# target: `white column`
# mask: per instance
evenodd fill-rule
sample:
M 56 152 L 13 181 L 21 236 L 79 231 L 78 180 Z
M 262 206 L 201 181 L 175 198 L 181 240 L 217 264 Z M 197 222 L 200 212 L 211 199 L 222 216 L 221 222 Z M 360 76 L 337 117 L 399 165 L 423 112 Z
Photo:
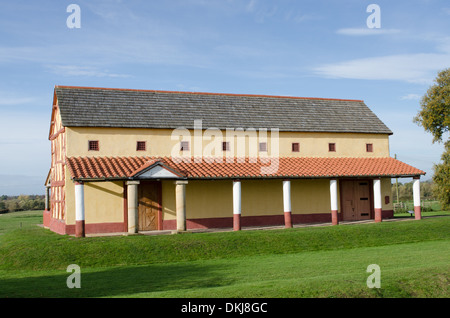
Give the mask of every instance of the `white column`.
M 421 218 L 421 209 L 420 190 L 420 176 L 413 178 L 413 195 L 414 207 L 414 211 L 415 219 L 420 220 Z
M 375 179 L 373 180 L 373 184 L 374 202 L 375 222 L 381 222 L 382 220 L 382 207 L 381 188 L 381 180 L 379 179 Z
M 338 207 L 337 184 L 337 180 L 330 180 L 330 200 L 331 208 L 332 220 L 332 224 L 335 225 L 339 224 L 338 215 Z
M 188 182 L 189 181 L 183 180 L 179 180 L 175 182 L 176 202 L 176 213 L 177 227 L 177 231 L 181 232 L 186 231 L 187 227 L 186 226 L 186 186 Z
M 291 206 L 291 184 L 290 180 L 284 180 L 283 183 L 283 202 L 284 212 L 285 226 L 286 228 L 290 228 L 292 227 Z
M 241 183 L 239 180 L 235 180 L 234 182 L 233 180 L 233 230 L 237 231 L 242 229 L 241 228 L 240 222 L 241 214 Z
M 75 213 L 76 219 L 75 232 L 75 236 L 78 237 L 84 237 L 85 235 L 85 215 L 84 192 L 84 184 L 81 182 L 75 182 Z
M 138 186 L 140 183 L 140 181 L 127 181 L 127 194 L 128 216 L 128 233 L 132 234 L 134 233 L 138 233 Z

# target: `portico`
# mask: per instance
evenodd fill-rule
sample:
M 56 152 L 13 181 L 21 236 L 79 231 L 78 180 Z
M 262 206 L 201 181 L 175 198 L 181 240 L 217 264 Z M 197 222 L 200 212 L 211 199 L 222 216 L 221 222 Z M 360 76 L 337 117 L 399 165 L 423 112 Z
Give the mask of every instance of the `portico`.
M 239 178 L 212 176 L 210 167 L 204 168 L 208 163 L 193 162 L 183 165 L 183 170 L 173 162 L 162 158 L 143 160 L 142 166 L 132 172 L 124 183 L 127 207 L 126 227 L 129 234 L 134 234 L 140 231 L 171 229 L 180 232 L 195 228 L 232 227 L 235 232 L 241 230 L 242 226 L 267 225 L 284 225 L 285 229 L 300 223 L 329 222 L 333 225 L 338 225 L 340 221 L 352 221 L 370 219 L 380 223 L 383 219 L 383 215 L 390 217 L 390 210 L 386 210 L 390 201 L 390 180 L 380 176 L 353 178 L 346 175 L 334 178 L 316 177 L 303 178 L 296 176 L 287 179 L 285 175 L 267 177 L 249 176 Z M 75 195 L 77 211 L 76 236 L 85 236 L 84 181 L 79 180 L 75 184 Z M 420 219 L 420 175 L 414 175 L 414 200 L 416 219 Z M 189 171 L 201 173 L 202 169 L 209 171 L 209 177 L 192 176 Z M 199 205 L 196 199 L 200 195 L 208 198 L 204 205 Z M 147 219 L 155 225 L 151 228 L 144 228 Z M 328 201 L 328 213 L 323 205 Z M 153 191 L 162 191 L 157 195 L 153 195 Z M 146 202 L 146 192 L 151 200 Z M 323 192 L 327 183 L 328 193 Z M 90 179 L 90 184 L 97 181 Z M 151 183 L 153 188 L 148 188 Z

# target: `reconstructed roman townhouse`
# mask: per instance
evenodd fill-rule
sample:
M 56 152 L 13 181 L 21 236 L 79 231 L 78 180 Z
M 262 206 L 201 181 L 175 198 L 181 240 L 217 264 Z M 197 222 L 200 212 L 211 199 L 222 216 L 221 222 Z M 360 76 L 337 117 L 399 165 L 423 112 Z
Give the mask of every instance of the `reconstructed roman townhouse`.
M 361 100 L 356 100 L 184 92 L 55 86 L 49 136 L 52 160 L 46 183 L 48 200 L 43 225 L 58 233 L 82 236 L 87 234 L 120 232 L 129 233 L 163 230 L 185 231 L 191 229 L 228 227 L 239 231 L 242 226 L 283 225 L 290 227 L 300 223 L 329 222 L 335 225 L 342 221 L 373 219 L 377 222 L 392 217 L 391 177 L 412 177 L 414 181 L 414 201 L 416 218 L 421 219 L 419 181 L 424 172 L 391 157 L 389 151 L 389 137 L 392 133 Z

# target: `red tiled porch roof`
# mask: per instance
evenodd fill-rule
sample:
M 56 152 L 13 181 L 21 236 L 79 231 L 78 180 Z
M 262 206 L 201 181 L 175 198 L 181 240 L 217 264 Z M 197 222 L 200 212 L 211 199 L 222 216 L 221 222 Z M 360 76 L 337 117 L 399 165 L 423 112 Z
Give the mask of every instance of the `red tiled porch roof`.
M 189 163 L 167 157 L 71 157 L 66 160 L 72 179 L 77 180 L 130 179 L 139 172 L 158 164 L 164 165 L 187 179 L 221 178 L 315 178 L 338 177 L 407 177 L 424 175 L 424 172 L 405 163 L 390 157 L 380 158 L 324 158 L 286 157 L 278 158 L 278 164 L 272 159 L 272 166 L 270 160 L 244 158 L 241 163 L 237 158 L 232 162 L 227 162 L 225 157 L 221 162 L 213 162 L 213 159 L 204 158 L 198 162 L 192 158 Z M 264 168 L 269 171 L 261 170 Z

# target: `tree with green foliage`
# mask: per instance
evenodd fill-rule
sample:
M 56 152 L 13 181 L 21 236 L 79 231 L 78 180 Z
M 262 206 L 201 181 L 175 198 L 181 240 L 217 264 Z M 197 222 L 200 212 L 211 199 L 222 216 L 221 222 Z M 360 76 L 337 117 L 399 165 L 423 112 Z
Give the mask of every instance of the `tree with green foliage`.
M 442 156 L 442 162 L 434 165 L 434 171 L 433 180 L 435 184 L 435 193 L 442 205 L 444 209 L 450 209 L 450 139 L 443 137 L 449 132 L 450 126 L 450 67 L 439 72 L 435 80 L 435 84 L 431 86 L 421 100 L 421 108 L 414 121 L 425 129 L 425 131 L 430 132 L 433 136 L 433 143 L 438 142 L 443 142 L 445 150 Z
M 441 142 L 445 133 L 449 131 L 450 123 L 450 67 L 438 73 L 435 84 L 431 86 L 421 100 L 421 109 L 414 119 L 415 122 L 422 126 L 425 130 L 433 135 L 433 142 Z
M 442 163 L 434 165 L 435 172 L 433 178 L 436 185 L 435 187 L 436 195 L 438 199 L 441 203 L 444 209 L 450 209 L 450 141 L 445 142 L 445 150 L 441 157 Z

